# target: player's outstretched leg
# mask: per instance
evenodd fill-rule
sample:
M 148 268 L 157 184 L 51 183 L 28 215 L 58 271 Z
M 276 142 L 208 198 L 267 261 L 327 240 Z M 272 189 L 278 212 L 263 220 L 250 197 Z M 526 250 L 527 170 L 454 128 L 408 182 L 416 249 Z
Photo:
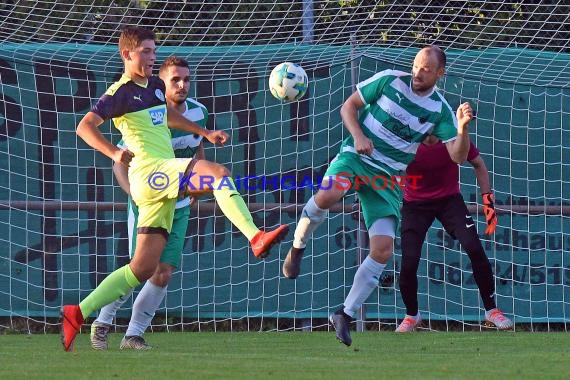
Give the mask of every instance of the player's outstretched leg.
M 301 267 L 301 263 L 305 248 L 295 248 L 293 245 L 288 252 L 282 267 L 282 271 L 284 276 L 290 279 L 296 279 L 300 273 Z
M 79 332 L 84 321 L 84 319 L 79 305 L 64 305 L 61 310 L 60 324 L 60 330 L 61 340 L 65 351 L 72 351 L 75 338 Z
M 226 176 L 226 181 L 231 184 L 228 188 L 221 186 L 219 182 L 214 184 L 213 194 L 220 208 L 225 215 L 244 235 L 249 240 L 252 251 L 255 257 L 262 259 L 268 256 L 272 247 L 282 241 L 289 231 L 289 225 L 282 225 L 271 231 L 267 231 L 259 230 L 253 221 L 251 214 L 240 194 L 237 191 L 232 179 Z
M 184 191 L 187 195 L 192 195 L 196 192 L 200 193 L 212 191 L 219 207 L 224 214 L 244 235 L 250 243 L 254 256 L 258 258 L 264 258 L 268 256 L 270 248 L 284 239 L 289 229 L 288 225 L 282 225 L 272 231 L 261 231 L 255 224 L 249 210 L 235 184 L 228 169 L 219 164 L 204 160 L 194 160 L 187 168 L 185 174 L 186 178 L 190 178 Z
M 293 243 L 285 259 L 282 269 L 283 275 L 291 280 L 297 278 L 300 273 L 301 263 L 306 245 L 312 234 L 325 219 L 328 213 L 328 208 L 320 208 L 315 201 L 316 196 L 321 202 L 323 199 L 326 206 L 336 203 L 343 195 L 343 193 L 336 193 L 331 190 L 324 191 L 319 190 L 315 196 L 311 197 L 304 207 L 302 213 L 295 230 Z
M 344 307 L 342 307 L 334 313 L 329 316 L 329 320 L 335 329 L 336 333 L 336 337 L 339 341 L 349 347 L 352 343 L 352 339 L 350 335 L 350 324 L 354 319 L 348 315 L 343 311 Z
M 271 248 L 282 241 L 288 233 L 289 229 L 289 225 L 280 225 L 277 229 L 268 232 L 260 230 L 251 240 L 251 246 L 254 256 L 258 258 L 263 258 L 267 257 Z

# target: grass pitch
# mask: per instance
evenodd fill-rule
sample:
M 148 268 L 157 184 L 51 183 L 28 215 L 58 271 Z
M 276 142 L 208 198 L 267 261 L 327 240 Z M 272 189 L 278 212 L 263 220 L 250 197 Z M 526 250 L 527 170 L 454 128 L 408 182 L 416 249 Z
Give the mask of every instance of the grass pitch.
M 451 333 L 421 332 L 406 334 L 367 331 L 362 333 L 353 332 L 353 346 L 347 347 L 336 341 L 334 332 L 206 332 L 148 333 L 145 337 L 154 348 L 150 351 L 122 351 L 118 349 L 122 335 L 111 334 L 109 351 L 95 351 L 90 348 L 88 333 L 77 336 L 74 352 L 64 352 L 58 335 L 0 335 L 0 379 L 178 379 L 415 379 L 566 379 L 570 371 L 569 333 L 494 332 L 455 332 Z

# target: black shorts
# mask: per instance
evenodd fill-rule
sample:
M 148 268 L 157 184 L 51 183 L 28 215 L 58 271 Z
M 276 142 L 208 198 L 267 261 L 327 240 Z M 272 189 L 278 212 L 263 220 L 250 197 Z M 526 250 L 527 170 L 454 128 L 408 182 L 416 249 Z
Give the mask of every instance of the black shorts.
M 409 233 L 421 236 L 423 241 L 429 228 L 436 219 L 440 221 L 447 233 L 456 239 L 462 236 L 478 236 L 475 224 L 469 212 L 461 194 L 457 194 L 448 197 L 425 201 L 403 201 L 402 211 L 401 232 L 402 240 Z

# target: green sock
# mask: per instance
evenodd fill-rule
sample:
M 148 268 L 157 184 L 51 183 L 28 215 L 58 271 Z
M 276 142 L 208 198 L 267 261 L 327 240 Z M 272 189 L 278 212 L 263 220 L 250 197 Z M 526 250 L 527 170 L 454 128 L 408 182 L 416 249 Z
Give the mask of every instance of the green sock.
M 212 183 L 213 189 L 213 194 L 220 208 L 225 215 L 246 237 L 250 241 L 260 231 L 254 223 L 251 214 L 239 192 L 237 192 L 236 187 L 232 179 L 228 177 L 225 177 Z
M 79 305 L 84 319 L 90 316 L 95 311 L 125 295 L 131 289 L 140 284 L 139 280 L 135 276 L 128 264 L 127 264 L 108 275 Z

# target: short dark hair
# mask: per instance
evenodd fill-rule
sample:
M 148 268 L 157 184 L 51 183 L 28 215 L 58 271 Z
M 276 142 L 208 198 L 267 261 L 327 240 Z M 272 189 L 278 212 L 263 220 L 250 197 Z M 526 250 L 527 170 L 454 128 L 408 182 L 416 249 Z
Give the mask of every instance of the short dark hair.
M 165 71 L 168 67 L 175 66 L 181 67 L 189 69 L 189 65 L 187 61 L 184 59 L 180 57 L 174 56 L 168 56 L 164 61 L 161 66 L 159 70 L 159 74 Z
M 445 68 L 446 66 L 446 55 L 444 51 L 439 46 L 435 45 L 428 45 L 424 47 L 429 50 L 429 52 L 435 55 L 438 61 L 439 65 L 439 67 L 441 67 Z
M 132 50 L 140 46 L 141 42 L 145 40 L 155 40 L 155 35 L 154 31 L 142 27 L 134 26 L 127 26 L 122 29 L 118 45 L 119 51 L 122 51 L 123 49 Z

